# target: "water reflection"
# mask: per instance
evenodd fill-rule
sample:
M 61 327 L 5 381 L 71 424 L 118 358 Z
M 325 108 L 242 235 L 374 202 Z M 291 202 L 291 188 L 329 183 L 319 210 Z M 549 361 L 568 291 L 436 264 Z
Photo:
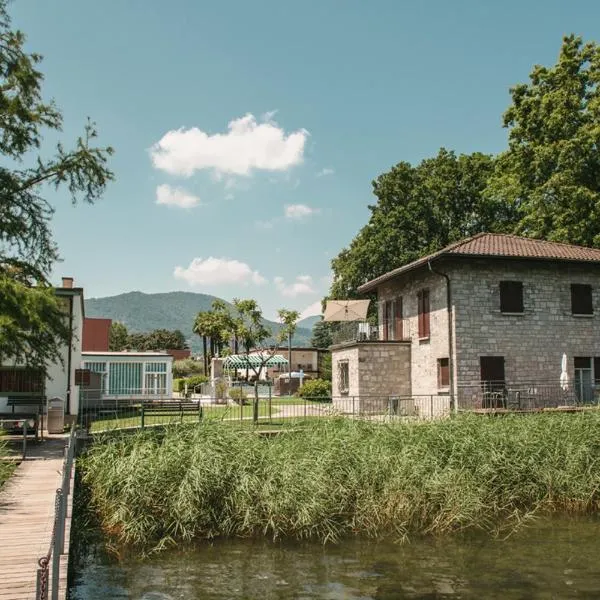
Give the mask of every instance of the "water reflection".
M 480 537 L 416 540 L 404 545 L 352 540 L 333 546 L 291 543 L 274 544 L 262 541 L 224 540 L 182 552 L 172 551 L 143 561 L 126 556 L 119 562 L 110 559 L 93 544 L 86 548 L 77 561 L 70 597 L 77 600 L 120 598 L 149 600 L 280 599 L 372 600 L 471 598 L 507 599 L 600 598 L 600 520 L 590 518 L 573 520 L 561 519 L 541 519 L 507 540 Z

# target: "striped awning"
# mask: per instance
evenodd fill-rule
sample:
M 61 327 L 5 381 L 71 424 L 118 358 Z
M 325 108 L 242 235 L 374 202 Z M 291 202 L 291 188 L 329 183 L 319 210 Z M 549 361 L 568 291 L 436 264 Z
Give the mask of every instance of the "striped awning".
M 259 355 L 231 355 L 226 357 L 223 363 L 223 368 L 244 368 L 248 367 L 259 368 L 262 366 L 270 367 L 278 365 L 288 365 L 288 360 L 281 355 L 274 355 L 267 358 L 267 357 Z

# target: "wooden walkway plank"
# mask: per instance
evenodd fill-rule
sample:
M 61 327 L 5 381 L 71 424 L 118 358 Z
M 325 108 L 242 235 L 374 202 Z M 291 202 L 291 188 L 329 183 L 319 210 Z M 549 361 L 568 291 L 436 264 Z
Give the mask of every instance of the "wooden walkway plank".
M 50 546 L 53 525 L 56 490 L 61 487 L 61 471 L 63 466 L 64 450 L 67 439 L 61 438 L 44 441 L 39 447 L 32 446 L 28 458 L 19 465 L 11 477 L 0 490 L 0 600 L 35 600 L 36 576 L 39 558 L 47 554 Z M 68 537 L 65 537 L 65 558 L 60 560 L 64 565 L 61 574 L 61 582 L 59 598 L 64 599 L 66 595 L 66 568 L 68 553 Z M 72 493 L 68 496 L 67 527 L 66 536 L 69 534 L 72 503 Z

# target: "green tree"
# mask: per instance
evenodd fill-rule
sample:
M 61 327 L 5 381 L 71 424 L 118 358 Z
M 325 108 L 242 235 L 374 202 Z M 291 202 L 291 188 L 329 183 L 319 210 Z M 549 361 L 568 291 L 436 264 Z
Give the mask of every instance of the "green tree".
M 322 320 L 315 323 L 313 327 L 311 341 L 311 346 L 318 348 L 327 348 L 333 344 L 332 337 L 332 323 Z
M 122 323 L 116 321 L 111 323 L 109 334 L 109 351 L 123 351 L 128 345 L 129 334 L 126 326 Z
M 291 374 L 292 356 L 292 340 L 297 328 L 297 322 L 300 317 L 300 312 L 293 310 L 288 310 L 284 308 L 278 310 L 279 319 L 282 325 L 278 333 L 278 341 L 288 340 L 288 370 Z
M 179 349 L 186 349 L 186 342 L 184 334 L 179 330 L 156 329 L 146 334 L 145 338 L 144 349 L 149 351 L 154 350 Z
M 199 375 L 204 374 L 203 366 L 201 362 L 194 360 L 190 358 L 186 358 L 188 359 L 177 360 L 173 362 L 172 373 L 175 378 L 187 377 L 191 375 Z
M 245 370 L 251 368 L 256 377 L 253 410 L 253 419 L 256 424 L 258 420 L 258 377 L 276 350 L 266 348 L 266 341 L 271 337 L 271 331 L 265 326 L 261 310 L 255 299 L 234 299 L 233 303 L 236 313 L 232 320 L 236 336 L 247 358 L 253 350 L 260 350 L 257 356 L 261 359 L 257 366 L 250 366 Z
M 43 195 L 50 187 L 67 190 L 73 203 L 80 201 L 92 203 L 99 199 L 113 176 L 106 166 L 112 148 L 95 148 L 92 143 L 97 134 L 93 123 L 87 122 L 83 134 L 70 149 L 58 143 L 53 156 L 46 156 L 40 152 L 45 131 L 61 131 L 62 114 L 55 104 L 42 98 L 43 75 L 38 69 L 42 56 L 24 51 L 25 34 L 11 29 L 6 0 L 0 0 L 0 153 L 4 158 L 0 174 L 0 363 L 7 359 L 45 370 L 49 362 L 60 360 L 62 344 L 69 342 L 69 328 L 65 321 L 63 304 L 54 295 L 48 280 L 49 273 L 58 256 L 58 249 L 52 237 L 50 226 L 53 208 Z
M 501 203 L 495 203 L 483 194 L 487 181 L 493 172 L 494 162 L 491 156 L 479 153 L 458 156 L 442 148 L 436 157 L 424 160 L 415 167 L 406 162 L 401 162 L 375 180 L 372 185 L 377 204 L 369 206 L 371 214 L 368 224 L 363 227 L 348 247 L 343 249 L 332 261 L 334 279 L 330 291 L 330 298 L 345 299 L 356 297 L 360 285 L 395 268 L 416 259 L 424 254 L 435 251 L 455 241 L 482 231 L 501 231 L 512 225 Z
M 515 214 L 518 221 L 514 232 L 527 236 L 590 246 L 600 247 L 600 148 L 600 47 L 594 43 L 583 43 L 582 39 L 572 35 L 564 38 L 557 62 L 553 67 L 534 66 L 529 82 L 517 85 L 511 89 L 512 103 L 504 115 L 504 126 L 509 129 L 509 149 L 499 156 L 495 174 L 490 183 L 487 193 L 488 198 L 496 204 L 504 204 Z

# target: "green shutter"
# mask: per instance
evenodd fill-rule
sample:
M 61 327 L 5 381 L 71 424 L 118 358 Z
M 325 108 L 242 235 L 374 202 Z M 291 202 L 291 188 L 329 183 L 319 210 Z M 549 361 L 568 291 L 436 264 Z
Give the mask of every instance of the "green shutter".
M 140 394 L 142 391 L 142 381 L 143 363 L 116 362 L 109 365 L 109 395 L 125 395 Z

